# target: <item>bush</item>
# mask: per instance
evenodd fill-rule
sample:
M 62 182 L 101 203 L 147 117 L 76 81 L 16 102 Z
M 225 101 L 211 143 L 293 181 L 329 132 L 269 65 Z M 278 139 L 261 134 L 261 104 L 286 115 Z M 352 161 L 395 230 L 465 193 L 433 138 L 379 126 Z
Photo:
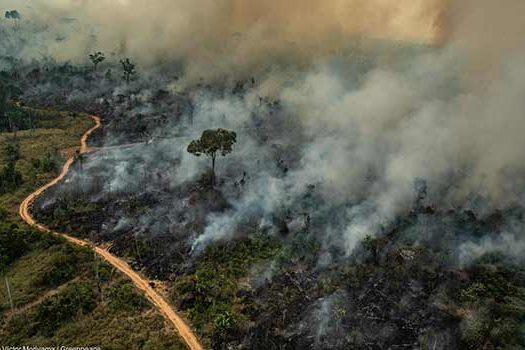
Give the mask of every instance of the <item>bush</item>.
M 4 221 L 7 217 L 8 215 L 8 211 L 5 209 L 1 207 L 0 208 L 0 221 Z
M 73 251 L 71 254 L 65 254 L 61 253 L 53 259 L 52 266 L 50 270 L 45 272 L 35 283 L 35 287 L 57 287 L 70 280 L 76 275 L 77 271 L 78 264 L 78 260 Z
M 35 326 L 30 316 L 24 313 L 13 315 L 8 321 L 5 326 L 3 335 L 11 335 L 11 338 L 2 340 L 8 341 L 13 344 L 22 342 L 24 338 L 31 337 L 35 335 Z
M 487 288 L 484 284 L 477 282 L 479 283 L 474 283 L 467 288 L 461 291 L 461 296 L 462 300 L 467 301 L 465 302 L 475 303 L 483 301 L 483 299 L 489 296 L 489 292 Z
M 51 153 L 47 153 L 45 157 L 40 161 L 41 169 L 44 172 L 51 172 L 56 171 L 58 167 L 55 158 Z
M 144 309 L 148 306 L 148 302 L 141 294 L 137 293 L 134 286 L 130 282 L 124 281 L 117 284 L 110 289 L 109 294 L 109 305 L 113 310 L 120 311 L 133 311 L 137 310 L 139 311 Z
M 479 309 L 469 315 L 462 321 L 461 326 L 461 338 L 464 349 L 481 349 L 490 331 L 490 315 L 487 309 Z
M 215 317 L 213 324 L 214 328 L 214 332 L 221 334 L 222 334 L 228 331 L 234 324 L 234 319 L 230 311 L 224 311 Z
M 30 229 L 24 229 L 17 225 L 7 222 L 0 222 L 0 270 L 6 267 L 17 259 L 24 255 L 28 251 L 30 243 L 35 239 L 35 232 Z
M 22 183 L 22 176 L 20 172 L 16 168 L 16 162 L 12 161 L 9 161 L 0 172 L 0 194 L 10 192 L 15 190 L 19 188 Z
M 37 170 L 40 169 L 41 163 L 39 159 L 35 158 L 31 158 L 30 161 L 31 164 L 33 168 Z
M 5 159 L 9 162 L 15 162 L 19 160 L 20 158 L 20 145 L 17 143 L 7 143 L 4 147 L 3 152 Z
M 85 282 L 70 284 L 62 293 L 57 296 L 42 302 L 38 307 L 36 316 L 37 328 L 43 335 L 50 336 L 62 325 L 75 317 L 78 313 L 85 314 L 92 312 L 96 306 L 96 296 L 91 286 Z
M 56 171 L 58 167 L 56 159 L 56 156 L 55 156 L 48 152 L 42 159 L 35 158 L 31 158 L 30 162 L 32 166 L 34 169 L 45 173 L 52 172 Z
M 222 311 L 214 318 L 213 325 L 213 333 L 211 338 L 212 342 L 212 348 L 222 348 L 222 345 L 230 339 L 235 332 L 235 328 L 236 324 L 235 319 L 233 315 L 230 311 Z

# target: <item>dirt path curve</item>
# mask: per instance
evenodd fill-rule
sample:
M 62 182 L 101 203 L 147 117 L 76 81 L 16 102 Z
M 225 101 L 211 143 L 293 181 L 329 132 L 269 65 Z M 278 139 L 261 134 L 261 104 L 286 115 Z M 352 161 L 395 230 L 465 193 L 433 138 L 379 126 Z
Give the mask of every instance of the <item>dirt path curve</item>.
M 88 246 L 93 248 L 99 256 L 130 278 L 137 288 L 144 292 L 144 293 L 159 310 L 169 322 L 173 324 L 187 345 L 190 350 L 203 350 L 202 346 L 193 332 L 186 322 L 180 317 L 164 298 L 151 287 L 150 281 L 145 278 L 136 272 L 123 260 L 113 255 L 103 248 L 95 246 L 89 241 L 79 239 L 66 234 L 53 231 L 41 224 L 37 223 L 30 213 L 30 208 L 35 199 L 42 195 L 45 191 L 59 183 L 67 174 L 75 160 L 75 156 L 71 156 L 65 163 L 59 176 L 47 184 L 38 189 L 27 197 L 20 206 L 19 213 L 22 219 L 28 224 L 37 228 L 42 231 L 47 232 L 63 237 L 68 241 L 79 246 Z M 89 149 L 87 142 L 90 135 L 101 126 L 100 118 L 92 115 L 96 125 L 84 133 L 80 141 L 80 153 L 87 153 Z

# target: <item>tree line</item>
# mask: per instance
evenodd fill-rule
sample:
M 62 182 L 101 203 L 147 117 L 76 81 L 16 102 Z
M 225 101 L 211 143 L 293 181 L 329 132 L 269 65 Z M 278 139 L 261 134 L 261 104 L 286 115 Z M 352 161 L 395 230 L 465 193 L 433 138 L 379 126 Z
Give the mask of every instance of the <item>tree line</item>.
M 137 74 L 136 69 L 136 65 L 128 58 L 126 58 L 119 61 L 122 69 L 122 79 L 128 84 L 135 79 Z M 99 51 L 88 55 L 93 65 L 93 71 L 96 72 L 100 64 L 106 60 L 105 53 Z

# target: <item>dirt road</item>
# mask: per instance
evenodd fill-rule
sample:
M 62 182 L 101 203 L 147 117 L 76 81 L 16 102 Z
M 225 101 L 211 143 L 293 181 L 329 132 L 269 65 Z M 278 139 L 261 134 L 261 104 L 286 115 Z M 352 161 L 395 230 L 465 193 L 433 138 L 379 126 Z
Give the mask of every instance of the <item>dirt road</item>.
M 48 189 L 59 183 L 67 174 L 75 160 L 75 156 L 71 156 L 65 163 L 59 176 L 47 184 L 38 189 L 27 197 L 20 206 L 19 213 L 23 220 L 28 224 L 37 228 L 42 231 L 47 232 L 63 237 L 68 241 L 79 246 L 88 246 L 93 247 L 97 254 L 110 264 L 130 278 L 137 288 L 141 290 L 148 298 L 159 310 L 169 322 L 173 324 L 187 345 L 190 350 L 202 350 L 203 348 L 197 338 L 188 325 L 175 311 L 164 298 L 151 287 L 150 281 L 145 278 L 136 272 L 123 260 L 113 255 L 106 250 L 93 245 L 91 242 L 79 239 L 66 234 L 53 231 L 41 224 L 37 223 L 30 213 L 31 204 Z M 101 126 L 100 118 L 92 115 L 96 125 L 84 133 L 80 141 L 80 153 L 87 153 L 89 149 L 87 142 L 90 135 Z

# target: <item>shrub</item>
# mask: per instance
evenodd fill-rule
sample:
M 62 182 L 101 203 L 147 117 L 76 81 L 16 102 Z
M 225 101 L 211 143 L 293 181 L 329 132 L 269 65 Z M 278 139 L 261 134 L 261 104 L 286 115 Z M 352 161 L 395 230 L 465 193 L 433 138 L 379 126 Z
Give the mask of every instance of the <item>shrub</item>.
M 25 254 L 29 248 L 29 245 L 34 237 L 34 232 L 29 229 L 23 229 L 16 224 L 12 224 L 8 222 L 0 222 L 0 270 L 6 267 L 17 259 Z
M 70 280 L 76 275 L 77 271 L 78 261 L 74 253 L 69 255 L 63 254 L 62 253 L 53 259 L 52 266 L 50 270 L 45 272 L 35 283 L 35 287 L 57 287 Z
M 20 145 L 17 143 L 7 143 L 4 147 L 3 152 L 4 156 L 8 162 L 15 162 L 19 160 L 20 158 Z
M 215 332 L 221 334 L 226 332 L 235 324 L 234 319 L 230 311 L 224 311 L 215 317 L 213 324 Z
M 43 334 L 50 337 L 61 325 L 74 318 L 78 313 L 85 314 L 92 312 L 96 306 L 96 296 L 91 286 L 84 282 L 70 284 L 62 293 L 41 303 L 38 307 L 36 316 L 37 328 Z
M 16 168 L 16 161 L 9 161 L 3 168 L 0 172 L 0 194 L 10 192 L 16 190 L 22 183 L 22 176 L 20 172 Z
M 134 286 L 130 282 L 124 281 L 117 284 L 110 289 L 109 294 L 109 305 L 113 310 L 120 311 L 127 311 L 142 310 L 148 306 L 148 302 L 141 294 L 137 293 Z

